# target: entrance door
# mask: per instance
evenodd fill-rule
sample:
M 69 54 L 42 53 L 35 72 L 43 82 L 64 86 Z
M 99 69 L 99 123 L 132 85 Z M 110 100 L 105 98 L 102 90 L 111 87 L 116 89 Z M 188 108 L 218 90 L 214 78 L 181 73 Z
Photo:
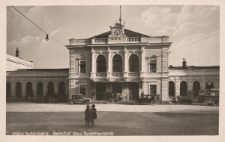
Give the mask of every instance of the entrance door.
M 97 83 L 96 86 L 96 100 L 103 100 L 103 97 L 106 93 L 106 83 Z
M 156 95 L 156 85 L 150 85 L 150 94 L 152 95 Z
M 117 93 L 122 93 L 122 83 L 113 83 L 112 86 L 112 91 L 114 98 L 116 97 Z
M 139 97 L 139 83 L 129 83 L 129 98 L 130 100 L 134 100 L 134 99 Z

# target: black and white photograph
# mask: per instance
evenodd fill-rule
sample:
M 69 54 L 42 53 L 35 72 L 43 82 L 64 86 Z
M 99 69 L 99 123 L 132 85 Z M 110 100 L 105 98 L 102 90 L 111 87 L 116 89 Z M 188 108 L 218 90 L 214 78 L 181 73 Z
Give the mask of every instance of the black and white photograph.
M 220 128 L 221 107 L 223 103 L 221 97 L 221 62 L 220 57 L 224 55 L 221 52 L 221 7 L 220 2 L 224 5 L 224 1 L 216 0 L 215 3 L 205 4 L 201 0 L 201 4 L 173 4 L 133 3 L 97 4 L 45 4 L 38 5 L 26 4 L 12 4 L 5 5 L 6 23 L 5 48 L 4 57 L 5 71 L 5 81 L 1 80 L 4 85 L 5 93 L 1 95 L 6 108 L 2 110 L 5 115 L 4 135 L 9 137 L 22 136 L 42 137 L 55 136 L 75 139 L 77 138 L 102 136 L 106 137 L 123 136 L 199 136 L 203 137 L 208 136 L 218 137 L 221 133 Z

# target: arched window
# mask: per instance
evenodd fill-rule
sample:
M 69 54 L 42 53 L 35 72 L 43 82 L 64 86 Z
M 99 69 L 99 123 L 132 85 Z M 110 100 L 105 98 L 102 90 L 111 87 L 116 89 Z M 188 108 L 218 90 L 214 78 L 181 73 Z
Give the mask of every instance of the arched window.
M 156 57 L 151 57 L 150 60 L 150 72 L 156 72 Z
M 213 83 L 212 81 L 207 81 L 206 84 L 206 89 L 210 89 L 214 88 Z
M 169 84 L 169 96 L 175 96 L 175 87 L 174 82 L 170 81 Z
M 42 82 L 38 82 L 37 87 L 37 96 L 43 96 L 43 83 Z
M 26 85 L 26 96 L 33 96 L 34 94 L 33 95 L 32 83 L 30 82 L 29 81 Z
M 199 96 L 198 95 L 200 88 L 200 83 L 197 81 L 196 80 L 193 84 L 193 89 L 195 92 L 195 96 Z
M 65 94 L 65 83 L 64 82 L 60 82 L 59 85 L 59 94 L 60 96 L 64 96 Z
M 22 95 L 22 84 L 19 82 L 17 82 L 16 85 L 16 96 L 19 97 Z
M 129 61 L 129 71 L 132 72 L 139 72 L 139 60 L 138 56 L 133 54 L 133 55 L 130 56 Z
M 48 90 L 47 95 L 51 95 L 50 96 L 54 95 L 54 84 L 51 82 L 49 82 L 48 85 Z
M 122 72 L 122 59 L 120 55 L 115 55 L 113 58 L 113 72 Z
M 106 59 L 103 55 L 99 55 L 97 58 L 97 62 L 96 60 L 97 64 L 97 72 L 106 72 Z
M 180 96 L 187 96 L 187 83 L 184 81 L 183 80 L 180 84 Z
M 11 86 L 10 82 L 7 82 L 6 87 L 6 94 L 7 96 L 11 96 Z

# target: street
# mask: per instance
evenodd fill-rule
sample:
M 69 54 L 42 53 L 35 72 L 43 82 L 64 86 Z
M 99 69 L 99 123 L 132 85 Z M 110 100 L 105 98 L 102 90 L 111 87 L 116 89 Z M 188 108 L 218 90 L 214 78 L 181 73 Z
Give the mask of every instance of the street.
M 7 110 L 6 117 L 6 135 L 20 134 L 29 135 L 37 133 L 41 134 L 56 135 L 112 135 L 116 136 L 137 135 L 218 135 L 219 121 L 219 106 L 210 106 L 195 104 L 197 105 L 157 105 L 153 106 L 149 105 L 109 104 L 96 104 L 98 117 L 95 121 L 95 127 L 85 127 L 84 118 L 84 113 L 85 105 L 51 104 L 20 103 L 19 103 L 7 103 L 6 110 Z

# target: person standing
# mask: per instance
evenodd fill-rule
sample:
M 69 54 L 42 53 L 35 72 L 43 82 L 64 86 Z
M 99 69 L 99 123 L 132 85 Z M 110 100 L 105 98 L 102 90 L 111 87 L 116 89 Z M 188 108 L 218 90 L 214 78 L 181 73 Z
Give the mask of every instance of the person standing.
M 86 127 L 89 127 L 90 119 L 90 117 L 91 113 L 89 104 L 87 104 L 85 112 L 85 123 Z
M 95 105 L 93 103 L 92 107 L 91 112 L 90 122 L 92 127 L 94 126 L 94 119 L 97 119 L 97 110 L 95 109 Z

